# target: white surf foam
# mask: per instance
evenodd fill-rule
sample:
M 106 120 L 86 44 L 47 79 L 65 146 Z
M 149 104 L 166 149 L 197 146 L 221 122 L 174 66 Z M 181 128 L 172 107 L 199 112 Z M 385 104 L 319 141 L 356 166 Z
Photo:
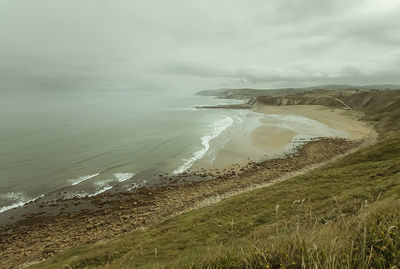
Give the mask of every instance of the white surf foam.
M 191 158 L 187 159 L 184 160 L 184 164 L 172 172 L 174 174 L 178 174 L 182 173 L 187 170 L 198 160 L 205 156 L 205 155 L 208 151 L 210 146 L 209 143 L 214 139 L 220 135 L 224 130 L 228 128 L 233 124 L 233 119 L 229 116 L 225 118 L 217 121 L 212 125 L 212 128 L 211 133 L 206 135 L 201 138 L 203 148 L 197 151 L 193 154 Z
M 68 180 L 71 184 L 72 185 L 76 185 L 81 183 L 85 181 L 95 177 L 99 175 L 99 173 L 95 173 L 97 174 L 82 176 L 76 179 L 72 179 Z
M 96 193 L 89 194 L 88 197 L 92 197 L 102 193 L 113 188 L 112 186 L 105 186 L 103 187 L 95 192 Z
M 115 177 L 118 181 L 119 182 L 123 182 L 133 177 L 134 176 L 136 175 L 133 173 L 117 173 L 113 175 L 115 176 Z
M 115 179 L 105 179 L 107 180 L 96 181 L 94 184 L 96 187 L 101 188 L 105 186 L 109 185 L 109 183 L 111 183 L 115 181 Z
M 86 192 L 82 191 L 76 192 L 74 193 L 70 193 L 64 196 L 64 198 L 69 199 L 75 198 L 79 198 L 92 197 L 102 193 L 113 188 L 112 186 L 106 185 L 102 187 L 97 189 L 95 192 L 91 193 Z
M 116 173 L 115 175 L 114 173 L 114 178 L 102 180 L 94 182 L 94 186 L 96 187 L 96 191 L 92 193 L 90 193 L 82 191 L 75 192 L 65 196 L 67 198 L 73 198 L 78 197 L 76 198 L 92 197 L 100 194 L 113 188 L 110 183 L 117 181 L 119 182 L 123 182 L 131 178 L 136 175 L 133 173 Z M 85 176 L 86 180 L 90 178 L 88 177 L 92 178 L 98 175 L 99 174 L 94 174 L 96 175 L 89 176 Z M 75 185 L 78 184 L 77 182 Z
M 40 198 L 44 196 L 44 194 L 42 195 L 31 199 L 27 198 L 26 197 L 23 193 L 17 193 L 12 192 L 0 196 L 3 198 L 8 199 L 16 201 L 16 202 L 10 205 L 0 208 L 0 213 L 19 207 L 23 206 L 28 203 L 33 202 Z
M 141 183 L 134 183 L 131 185 L 132 186 L 128 188 L 127 191 L 131 191 L 135 189 L 143 186 L 147 184 L 148 183 L 147 180 L 143 180 L 143 182 Z

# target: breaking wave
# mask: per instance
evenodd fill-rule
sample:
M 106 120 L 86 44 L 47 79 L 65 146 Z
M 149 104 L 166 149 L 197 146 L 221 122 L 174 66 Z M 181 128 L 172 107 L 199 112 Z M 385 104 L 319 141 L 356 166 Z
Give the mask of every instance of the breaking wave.
M 234 121 L 231 117 L 227 116 L 226 118 L 216 121 L 212 126 L 212 129 L 210 133 L 202 137 L 201 136 L 201 140 L 203 148 L 197 151 L 193 154 L 191 158 L 184 160 L 184 164 L 179 167 L 172 172 L 174 174 L 178 174 L 182 173 L 187 170 L 198 160 L 205 156 L 205 155 L 208 151 L 210 146 L 210 141 L 211 141 L 220 135 L 221 133 L 232 125 Z
M 76 185 L 81 183 L 85 181 L 95 177 L 99 175 L 99 173 L 95 173 L 97 174 L 82 176 L 76 179 L 71 179 L 68 181 L 72 184 L 70 185 Z
M 27 198 L 25 195 L 25 194 L 18 192 L 11 192 L 9 193 L 0 195 L 0 198 L 6 200 L 10 200 L 14 202 L 13 204 L 1 207 L 0 209 L 0 213 L 19 207 L 24 206 L 24 205 L 34 201 L 44 196 L 44 194 L 34 198 Z

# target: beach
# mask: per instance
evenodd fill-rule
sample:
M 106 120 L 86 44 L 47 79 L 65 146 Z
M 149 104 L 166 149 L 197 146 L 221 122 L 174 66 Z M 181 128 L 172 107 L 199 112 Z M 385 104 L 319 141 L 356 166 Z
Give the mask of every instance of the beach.
M 146 186 L 129 191 L 116 189 L 95 196 L 51 201 L 37 201 L 23 206 L 24 215 L 19 218 L 12 216 L 0 229 L 0 245 L 3 258 L 0 265 L 7 267 L 14 265 L 17 260 L 21 263 L 28 263 L 42 260 L 68 247 L 106 240 L 136 229 L 141 229 L 164 220 L 178 214 L 215 203 L 226 197 L 275 183 L 310 170 L 352 151 L 367 143 L 375 136 L 374 131 L 356 119 L 361 115 L 346 111 L 326 109 L 318 106 L 284 107 L 261 106 L 250 114 L 258 120 L 250 121 L 252 128 L 243 128 L 231 141 L 227 142 L 214 160 L 222 165 L 218 168 L 199 168 L 176 175 L 170 174 L 159 175 L 160 183 L 152 186 Z M 338 136 L 332 137 L 305 138 L 303 132 L 298 132 L 283 127 L 271 126 L 271 117 L 265 126 L 266 119 L 271 116 L 276 117 L 281 115 L 304 119 L 303 116 L 314 115 L 314 120 L 324 124 L 329 132 L 334 129 L 334 134 L 343 134 L 344 138 Z M 293 144 L 296 137 L 300 140 Z M 312 112 L 318 112 L 316 117 Z M 261 120 L 262 124 L 257 123 Z
M 372 128 L 369 123 L 360 120 L 363 114 L 359 111 L 351 110 L 346 110 L 338 108 L 331 108 L 319 105 L 298 105 L 276 106 L 259 105 L 254 108 L 253 111 L 269 114 L 279 114 L 283 115 L 292 114 L 298 114 L 324 124 L 332 129 L 344 131 L 348 135 L 347 138 L 352 139 L 361 139 L 375 132 Z
M 243 126 L 230 141 L 225 144 L 211 163 L 206 157 L 195 164 L 192 170 L 197 170 L 204 167 L 222 169 L 229 168 L 234 164 L 244 165 L 251 161 L 259 161 L 276 157 L 284 154 L 293 150 L 299 143 L 303 143 L 311 138 L 320 137 L 336 137 L 354 140 L 358 140 L 377 135 L 373 129 L 365 122 L 359 120 L 363 114 L 358 111 L 350 110 L 345 110 L 338 108 L 330 108 L 318 105 L 297 105 L 279 106 L 257 105 L 252 108 L 252 113 L 247 114 L 245 118 L 245 122 Z

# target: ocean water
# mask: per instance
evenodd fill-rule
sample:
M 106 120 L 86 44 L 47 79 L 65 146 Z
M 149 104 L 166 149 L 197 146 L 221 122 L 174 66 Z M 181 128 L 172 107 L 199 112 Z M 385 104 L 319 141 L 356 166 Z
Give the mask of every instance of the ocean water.
M 190 93 L 172 94 L 167 91 L 120 90 L 111 91 L 88 91 L 84 92 L 64 91 L 4 92 L 0 101 L 0 213 L 47 195 L 61 192 L 66 196 L 92 196 L 108 190 L 117 184 L 130 183 L 130 188 L 147 183 L 140 175 L 163 173 L 165 172 L 178 174 L 188 169 L 206 154 L 217 153 L 217 148 L 210 149 L 210 144 L 219 139 L 239 126 L 243 120 L 243 111 L 214 109 L 195 109 L 195 105 L 214 105 L 222 103 L 238 103 L 238 100 L 226 100 L 197 96 Z M 219 145 L 223 147 L 223 140 Z
M 194 165 L 211 168 L 222 150 L 231 146 L 229 142 L 241 137 L 248 137 L 257 127 L 262 126 L 292 131 L 297 134 L 281 153 L 290 150 L 297 140 L 304 140 L 312 137 L 347 136 L 344 132 L 332 129 L 321 123 L 297 114 L 262 114 L 247 110 L 209 109 L 195 108 L 204 105 L 230 104 L 244 102 L 237 100 L 224 100 L 211 97 L 197 96 L 192 93 L 181 93 L 165 91 L 144 91 L 128 89 L 119 89 L 111 91 L 44 91 L 2 92 L 0 103 L 0 213 L 19 207 L 43 197 L 50 200 L 75 197 L 93 196 L 112 189 L 128 191 L 140 186 L 160 182 L 158 175 L 166 173 L 179 174 L 188 170 Z M 251 144 L 246 144 L 247 153 L 243 152 L 243 161 L 251 156 L 244 156 L 251 150 L 253 158 L 261 158 L 268 153 L 268 148 L 254 148 Z

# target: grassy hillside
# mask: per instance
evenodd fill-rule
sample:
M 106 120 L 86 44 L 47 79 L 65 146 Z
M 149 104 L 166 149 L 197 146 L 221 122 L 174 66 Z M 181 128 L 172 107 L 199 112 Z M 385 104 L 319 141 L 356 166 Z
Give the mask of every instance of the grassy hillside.
M 400 267 L 400 97 L 400 91 L 369 91 L 336 96 L 353 108 L 365 112 L 364 119 L 372 122 L 381 135 L 380 143 L 363 149 L 335 162 L 308 173 L 271 186 L 226 199 L 217 204 L 174 217 L 167 221 L 138 231 L 133 232 L 111 241 L 73 248 L 58 254 L 33 268 L 300 268 L 318 267 L 325 268 L 385 268 Z
M 339 268 L 389 268 L 400 263 L 400 202 L 400 136 L 394 136 L 330 164 L 299 177 L 293 178 L 270 187 L 257 190 L 224 200 L 216 205 L 189 212 L 143 230 L 133 232 L 117 239 L 107 242 L 73 248 L 51 258 L 34 268 L 81 268 L 85 267 L 114 268 L 281 268 L 297 268 L 313 266 Z
M 388 90 L 386 91 L 373 91 L 361 92 L 351 95 L 338 95 L 338 97 L 351 107 L 357 110 L 363 111 L 365 114 L 364 120 L 374 123 L 377 130 L 384 136 L 389 136 L 400 132 L 400 90 Z

